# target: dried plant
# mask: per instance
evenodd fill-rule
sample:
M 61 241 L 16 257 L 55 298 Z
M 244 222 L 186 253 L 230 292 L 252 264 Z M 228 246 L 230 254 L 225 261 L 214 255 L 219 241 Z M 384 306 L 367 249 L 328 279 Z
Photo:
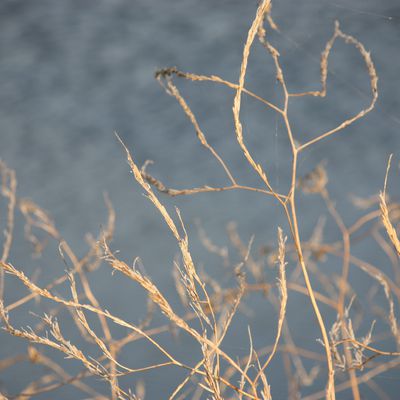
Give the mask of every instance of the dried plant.
M 31 200 L 17 198 L 15 172 L 0 162 L 1 191 L 6 207 L 4 237 L 0 262 L 0 312 L 3 330 L 30 343 L 26 352 L 0 361 L 0 372 L 24 361 L 46 367 L 40 378 L 28 383 L 20 394 L 8 394 L 6 385 L 0 394 L 4 398 L 30 399 L 71 384 L 85 398 L 142 399 L 146 396 L 145 381 L 130 381 L 125 378 L 138 373 L 174 366 L 187 374 L 165 398 L 171 399 L 272 399 L 274 385 L 271 363 L 278 358 L 283 361 L 283 372 L 287 375 L 288 398 L 333 400 L 349 388 L 353 399 L 361 399 L 360 386 L 366 383 L 375 394 L 384 397 L 384 392 L 373 379 L 383 373 L 400 365 L 400 337 L 396 314 L 400 299 L 400 244 L 396 229 L 400 216 L 400 205 L 389 200 L 386 194 L 390 160 L 381 194 L 367 199 L 354 200 L 366 213 L 350 226 L 342 219 L 329 192 L 328 172 L 323 162 L 305 176 L 299 176 L 298 164 L 301 154 L 325 138 L 342 132 L 373 109 L 378 98 L 377 75 L 370 54 L 358 40 L 342 31 L 338 22 L 321 55 L 321 90 L 294 93 L 289 90 L 279 52 L 269 40 L 269 32 L 278 29 L 271 15 L 271 0 L 262 0 L 259 5 L 244 45 L 239 77 L 237 83 L 218 77 L 183 72 L 173 67 L 156 72 L 156 79 L 178 103 L 193 126 L 199 143 L 218 161 L 227 178 L 227 185 L 179 189 L 170 188 L 147 172 L 148 161 L 140 168 L 131 153 L 117 134 L 134 178 L 159 213 L 176 242 L 178 253 L 174 261 L 174 277 L 177 294 L 185 311 L 175 307 L 158 285 L 138 267 L 138 258 L 132 267 L 120 259 L 112 248 L 115 214 L 109 199 L 105 198 L 109 216 L 107 224 L 97 238 L 88 237 L 88 252 L 79 258 L 66 241 L 49 215 Z M 277 227 L 279 245 L 270 245 L 258 254 L 252 250 L 253 238 L 246 245 L 233 224 L 228 225 L 229 247 L 213 243 L 203 228 L 199 228 L 200 240 L 209 252 L 221 258 L 225 269 L 233 274 L 235 285 L 228 287 L 198 266 L 191 252 L 191 244 L 179 208 L 173 214 L 165 207 L 158 192 L 170 196 L 189 195 L 233 190 L 256 192 L 274 200 L 287 219 L 288 233 Z M 363 59 L 370 84 L 370 100 L 367 106 L 335 127 L 302 143 L 294 131 L 289 116 L 289 106 L 293 99 L 309 96 L 324 98 L 327 94 L 329 56 L 337 40 L 342 40 L 356 50 Z M 177 78 L 197 82 L 211 82 L 231 88 L 234 94 L 233 111 L 234 133 L 238 146 L 250 168 L 259 177 L 260 187 L 240 183 L 221 156 L 209 142 L 189 104 L 178 89 Z M 241 118 L 242 99 L 249 96 L 277 114 L 283 121 L 291 148 L 291 176 L 287 193 L 276 192 L 268 173 L 247 146 Z M 148 299 L 147 314 L 140 323 L 133 323 L 108 311 L 94 295 L 90 274 L 105 266 L 127 278 L 144 291 Z M 223 346 L 238 312 L 253 313 L 245 299 L 254 293 L 261 293 L 276 310 L 276 333 L 271 345 L 255 349 L 251 326 L 248 327 L 248 354 L 231 353 Z M 38 283 L 21 268 L 13 265 L 11 255 L 15 215 L 19 210 L 25 220 L 25 236 L 33 246 L 34 256 L 40 256 L 49 242 L 55 242 L 69 271 L 44 286 Z M 282 105 L 275 104 L 246 88 L 246 76 L 250 54 L 256 38 L 271 58 L 283 97 Z M 340 234 L 340 240 L 333 242 L 324 241 L 325 218 L 320 220 L 308 241 L 300 236 L 297 202 L 298 192 L 320 197 Z M 314 351 L 295 343 L 289 324 L 290 292 L 307 297 L 320 330 L 309 341 L 323 344 Z M 358 293 L 350 281 L 350 268 L 355 268 L 370 277 L 373 297 L 381 287 L 388 309 L 374 307 L 365 316 L 358 302 L 360 298 L 368 299 L 368 292 Z M 125 347 L 136 342 L 145 343 L 160 353 L 160 362 L 136 368 L 122 363 L 120 355 Z M 372 263 L 352 254 L 352 245 L 370 238 L 385 253 L 393 267 L 393 278 Z M 13 322 L 13 315 L 35 298 L 57 305 L 42 316 L 35 327 L 17 328 Z M 192 363 L 180 360 L 158 336 L 164 332 L 182 332 L 197 350 L 198 360 Z M 7 305 L 5 274 L 23 284 L 30 293 Z M 82 346 L 69 340 L 63 332 L 64 309 L 69 310 L 74 324 L 87 345 Z M 50 348 L 77 362 L 78 370 L 74 376 L 47 352 Z M 342 263 L 339 277 L 321 268 L 327 259 Z M 108 393 L 100 393 L 91 386 L 90 377 L 101 378 L 110 388 Z M 159 311 L 168 322 L 163 325 L 153 325 L 153 317 Z M 117 339 L 114 326 L 126 328 L 126 335 Z M 71 290 L 68 298 L 61 295 L 56 290 L 66 286 Z M 270 279 L 271 274 L 277 278 L 277 286 Z M 332 312 L 337 320 L 328 322 Z M 274 361 L 273 371 L 280 366 Z M 301 396 L 305 387 L 309 394 Z M 388 350 L 382 350 L 386 346 L 395 346 Z M 238 256 L 239 263 L 231 263 Z

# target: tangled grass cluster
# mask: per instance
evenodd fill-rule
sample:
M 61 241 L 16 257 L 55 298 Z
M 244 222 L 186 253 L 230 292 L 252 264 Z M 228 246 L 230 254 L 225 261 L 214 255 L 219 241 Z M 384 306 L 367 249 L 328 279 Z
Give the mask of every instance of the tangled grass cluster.
M 186 189 L 170 188 L 147 172 L 147 164 L 140 168 L 121 139 L 132 174 L 167 226 L 179 250 L 174 273 L 176 289 L 186 313 L 179 314 L 158 286 L 135 265 L 131 266 L 120 259 L 112 249 L 115 215 L 110 199 L 105 199 L 109 214 L 108 221 L 97 238 L 88 237 L 89 249 L 83 257 L 77 256 L 47 213 L 31 201 L 17 197 L 15 171 L 0 163 L 2 197 L 6 205 L 5 232 L 0 263 L 0 314 L 4 331 L 29 343 L 26 352 L 0 361 L 0 372 L 24 361 L 43 366 L 45 372 L 16 394 L 7 393 L 7 384 L 1 389 L 0 398 L 25 399 L 54 391 L 67 385 L 76 387 L 83 398 L 141 399 L 145 398 L 145 382 L 132 386 L 131 375 L 174 366 L 184 371 L 185 376 L 165 398 L 171 399 L 271 399 L 270 362 L 280 355 L 288 387 L 288 398 L 306 400 L 346 398 L 360 399 L 360 386 L 366 384 L 375 398 L 388 398 L 373 378 L 400 365 L 400 337 L 396 314 L 400 298 L 400 243 L 396 231 L 400 215 L 400 204 L 389 201 L 386 192 L 389 163 L 383 189 L 379 196 L 354 201 L 366 213 L 350 225 L 343 220 L 331 198 L 328 188 L 328 175 L 324 165 L 320 164 L 306 176 L 298 176 L 298 162 L 304 152 L 326 138 L 338 134 L 373 110 L 378 97 L 377 76 L 370 54 L 357 39 L 343 32 L 337 22 L 321 56 L 321 90 L 293 94 L 288 88 L 279 52 L 268 39 L 268 31 L 278 29 L 271 16 L 271 0 L 263 0 L 259 5 L 245 42 L 239 78 L 236 84 L 217 76 L 198 75 L 169 68 L 158 71 L 156 77 L 168 94 L 175 98 L 194 127 L 199 142 L 218 162 L 226 175 L 227 185 L 217 187 L 205 186 Z M 269 198 L 283 211 L 288 223 L 288 233 L 277 227 L 277 245 L 268 250 L 268 261 L 276 267 L 277 285 L 266 278 L 264 261 L 252 252 L 251 243 L 245 244 L 233 224 L 228 227 L 228 236 L 232 247 L 243 260 L 230 268 L 236 285 L 224 287 L 196 265 L 183 219 L 178 208 L 171 214 L 164 205 L 158 193 L 176 196 L 233 190 L 250 191 Z M 300 97 L 325 97 L 327 92 L 328 64 L 331 52 L 337 40 L 342 40 L 361 55 L 370 81 L 370 102 L 366 107 L 333 128 L 301 143 L 293 130 L 289 115 L 290 102 Z M 239 182 L 203 132 L 194 114 L 175 83 L 178 78 L 200 83 L 206 81 L 229 87 L 234 93 L 233 118 L 237 143 L 249 166 L 259 178 L 260 185 L 256 187 Z M 268 173 L 248 149 L 241 122 L 242 96 L 249 96 L 275 112 L 283 121 L 291 148 L 291 179 L 287 193 L 276 192 Z M 259 349 L 253 346 L 251 325 L 244 340 L 248 345 L 248 354 L 242 358 L 224 348 L 223 343 L 244 298 L 253 293 L 260 293 L 276 307 L 276 334 L 271 344 Z M 133 323 L 108 311 L 97 299 L 91 287 L 91 274 L 105 265 L 132 281 L 144 290 L 149 300 L 147 316 L 139 323 Z M 67 272 L 43 287 L 21 267 L 13 265 L 10 253 L 14 236 L 14 216 L 20 211 L 25 219 L 25 235 L 37 256 L 43 252 L 48 241 L 56 241 L 60 256 L 68 267 Z M 275 104 L 246 88 L 246 75 L 250 53 L 256 38 L 271 57 L 283 97 L 283 104 Z M 341 232 L 340 241 L 326 242 L 323 238 L 324 220 L 317 225 L 310 239 L 301 239 L 296 203 L 298 191 L 322 198 L 330 216 Z M 319 330 L 310 341 L 320 338 L 320 351 L 310 351 L 296 344 L 291 334 L 286 317 L 291 291 L 306 296 L 318 323 Z M 372 288 L 382 288 L 388 308 L 371 310 L 371 315 L 365 315 L 352 307 L 356 299 L 368 293 L 356 293 L 349 279 L 349 269 L 355 267 L 369 276 Z M 146 342 L 159 352 L 161 361 L 157 364 L 134 368 L 119 361 L 121 351 L 137 342 Z M 390 277 L 379 267 L 352 254 L 352 244 L 370 238 L 385 252 L 393 267 L 393 273 Z M 173 338 L 178 331 L 190 337 L 200 356 L 193 365 L 182 361 L 169 350 L 167 342 L 158 336 L 169 332 Z M 13 322 L 13 316 L 31 301 L 41 299 L 56 305 L 41 316 L 35 327 L 18 328 Z M 81 348 L 66 337 L 57 316 L 67 309 L 71 313 L 72 321 L 88 345 Z M 19 280 L 29 293 L 10 304 L 5 294 L 8 280 Z M 218 255 L 229 268 L 227 249 L 214 244 L 202 230 L 200 238 L 209 251 Z M 341 260 L 342 270 L 339 276 L 327 273 L 319 266 L 329 258 Z M 90 385 L 90 377 L 99 377 L 109 385 L 109 393 L 100 393 Z M 168 320 L 166 324 L 153 327 L 152 322 L 158 311 Z M 48 347 L 66 356 L 62 363 L 48 356 Z M 337 316 L 331 327 L 323 313 L 325 309 L 333 310 Z M 68 374 L 63 363 L 71 363 L 70 359 L 77 361 L 75 375 Z M 124 327 L 128 333 L 118 339 L 113 333 L 113 325 Z M 314 388 L 313 394 L 301 397 L 303 387 Z M 361 320 L 371 321 L 369 330 L 361 330 Z M 68 286 L 71 294 L 63 296 L 56 290 Z M 313 360 L 312 369 L 306 366 L 305 360 Z M 392 347 L 385 351 L 379 341 Z M 313 288 L 313 281 L 318 283 L 319 291 Z M 373 328 L 379 324 L 379 335 Z

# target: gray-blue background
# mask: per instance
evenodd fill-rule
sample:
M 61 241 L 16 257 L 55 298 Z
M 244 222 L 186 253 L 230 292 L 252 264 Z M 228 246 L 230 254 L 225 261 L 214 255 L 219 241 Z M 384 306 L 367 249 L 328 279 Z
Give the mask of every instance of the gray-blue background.
M 106 216 L 102 194 L 107 190 L 116 210 L 117 222 L 113 246 L 126 261 L 140 255 L 147 273 L 177 302 L 173 294 L 172 261 L 177 249 L 162 221 L 130 176 L 124 153 L 112 133 L 117 130 L 140 164 L 149 158 L 156 162 L 150 171 L 173 187 L 226 184 L 224 173 L 196 140 L 193 130 L 173 98 L 166 95 L 153 77 L 156 68 L 177 65 L 181 70 L 204 74 L 216 74 L 232 81 L 237 80 L 244 41 L 256 8 L 256 1 L 132 0 L 2 1 L 0 5 L 0 157 L 17 172 L 19 196 L 29 197 L 51 213 L 63 235 L 80 256 L 85 250 L 84 233 L 98 231 Z M 346 194 L 372 195 L 381 188 L 388 154 L 398 152 L 400 141 L 399 90 L 400 8 L 396 0 L 372 1 L 353 0 L 337 2 L 310 0 L 298 2 L 282 0 L 274 3 L 273 15 L 282 32 L 273 34 L 271 40 L 280 50 L 289 86 L 291 90 L 317 89 L 319 84 L 319 54 L 332 32 L 334 20 L 338 18 L 344 31 L 357 37 L 371 51 L 379 76 L 380 97 L 375 111 L 334 139 L 326 140 L 304 153 L 300 166 L 302 173 L 321 160 L 326 160 L 330 179 L 329 188 L 343 215 L 350 223 L 356 216 Z M 285 224 L 277 206 L 264 197 L 240 193 L 202 195 L 165 201 L 179 206 L 192 237 L 194 253 L 212 274 L 221 275 L 219 261 L 210 257 L 199 245 L 193 221 L 199 217 L 210 237 L 220 244 L 226 244 L 225 225 L 233 219 L 246 241 L 255 233 L 255 248 L 276 238 L 276 223 Z M 370 99 L 368 79 L 359 54 L 340 43 L 335 48 L 331 59 L 327 100 L 310 99 L 294 101 L 291 115 L 298 139 L 303 141 L 336 124 L 342 118 L 366 105 Z M 231 115 L 232 91 L 214 85 L 181 83 L 182 88 L 210 141 L 220 151 L 240 181 L 257 184 L 257 180 L 249 170 L 235 144 Z M 246 138 L 257 159 L 269 168 L 274 185 L 284 191 L 290 160 L 286 138 L 280 120 L 253 101 L 245 99 L 242 114 Z M 95 289 L 103 305 L 132 321 L 143 318 L 143 297 L 130 283 L 113 276 L 104 267 L 105 272 L 96 275 Z M 44 283 L 61 274 L 65 267 L 54 248 L 43 260 L 33 260 L 20 232 L 12 249 L 11 261 L 31 275 L 37 267 L 43 268 L 39 279 Z M 250 62 L 248 86 L 271 100 L 279 101 L 279 88 L 275 83 L 271 60 L 256 43 Z M 314 348 L 318 332 L 308 311 L 308 302 L 302 298 L 290 306 L 293 313 L 292 329 L 298 341 Z M 273 342 L 275 328 L 274 310 L 261 301 L 256 310 L 264 316 L 251 320 L 256 343 L 260 346 Z M 301 227 L 304 237 L 308 237 L 319 214 L 320 200 L 303 197 L 300 201 Z M 152 384 L 147 383 L 148 399 L 165 398 L 163 387 L 171 389 L 176 370 L 150 374 Z M 32 367 L 27 363 L 12 371 L 2 375 L 2 384 L 13 394 L 22 389 L 30 376 Z M 132 352 L 123 354 L 123 360 L 134 367 L 159 358 L 154 350 L 133 348 Z M 1 334 L 1 355 L 7 356 L 20 351 L 21 342 Z M 269 377 L 275 399 L 286 397 L 286 383 L 279 373 Z M 392 371 L 376 382 L 388 386 L 388 394 L 399 373 Z M 242 352 L 247 352 L 247 336 L 229 342 L 232 352 L 242 343 Z M 15 281 L 7 279 L 9 302 L 17 297 Z M 365 248 L 364 257 L 380 262 L 375 250 Z M 60 390 L 57 398 L 71 398 L 71 392 Z M 328 238 L 339 239 L 338 231 L 327 232 Z M 20 217 L 16 226 L 21 231 L 23 227 Z M 363 280 L 359 277 L 356 284 L 362 289 Z M 51 393 L 40 398 L 55 398 Z M 392 179 L 394 191 L 398 180 Z M 15 316 L 16 323 L 25 321 Z

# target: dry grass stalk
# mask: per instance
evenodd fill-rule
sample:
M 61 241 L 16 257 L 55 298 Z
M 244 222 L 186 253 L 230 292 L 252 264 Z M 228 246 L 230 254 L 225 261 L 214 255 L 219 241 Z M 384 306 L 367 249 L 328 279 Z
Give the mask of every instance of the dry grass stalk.
M 286 278 L 286 272 L 285 249 L 285 243 L 287 239 L 283 237 L 283 233 L 281 228 L 278 228 L 278 236 L 279 250 L 278 254 L 279 270 L 279 278 L 278 283 L 280 295 L 280 308 L 278 320 L 278 325 L 277 332 L 272 352 L 267 359 L 260 369 L 254 381 L 256 385 L 256 383 L 270 363 L 276 352 L 281 334 L 286 311 L 287 302 L 288 298 Z
M 30 346 L 28 349 L 28 356 L 30 361 L 35 364 L 39 364 L 44 366 L 54 372 L 55 377 L 62 381 L 57 384 L 62 385 L 70 384 L 76 387 L 76 388 L 89 395 L 93 398 L 105 400 L 107 398 L 94 390 L 89 386 L 79 380 L 75 380 L 58 364 L 38 350 L 36 347 Z M 36 392 L 32 392 L 29 394 L 25 392 L 21 393 L 20 396 L 22 398 L 29 396 L 34 396 L 45 391 L 55 390 L 51 387 L 45 387 L 40 389 Z
M 312 172 L 303 178 L 298 176 L 298 162 L 301 153 L 316 143 L 343 130 L 363 117 L 374 108 L 378 96 L 376 71 L 370 54 L 357 39 L 341 31 L 338 21 L 321 55 L 320 68 L 321 90 L 291 93 L 278 50 L 270 43 L 267 33 L 278 28 L 271 16 L 271 0 L 261 0 L 244 45 L 238 83 L 233 83 L 215 75 L 207 76 L 183 72 L 175 68 L 162 69 L 156 73 L 156 78 L 169 94 L 174 97 L 193 126 L 199 143 L 209 151 L 223 169 L 229 183 L 215 187 L 205 185 L 197 188 L 171 189 L 145 171 L 149 161 L 139 168 L 122 140 L 117 136 L 125 151 L 132 174 L 160 214 L 176 241 L 180 255 L 175 261 L 175 288 L 187 313 L 181 317 L 155 283 L 137 269 L 135 263 L 132 268 L 115 256 L 109 245 L 114 232 L 115 214 L 109 199 L 105 198 L 109 216 L 106 228 L 97 238 L 88 235 L 89 251 L 80 259 L 65 240 L 48 214 L 31 200 L 17 199 L 15 173 L 0 162 L 1 192 L 7 203 L 6 227 L 1 260 L 1 298 L 3 290 L 5 272 L 22 282 L 32 293 L 6 306 L 0 302 L 0 312 L 6 332 L 30 342 L 54 349 L 79 362 L 84 369 L 73 376 L 35 347 L 30 347 L 28 354 L 0 360 L 0 369 L 28 359 L 34 364 L 44 365 L 51 372 L 28 384 L 18 398 L 29 398 L 70 384 L 92 398 L 106 398 L 81 380 L 94 375 L 109 383 L 111 399 L 141 399 L 145 397 L 144 385 L 137 385 L 134 392 L 122 389 L 119 377 L 173 365 L 188 372 L 169 395 L 168 399 L 183 399 L 191 395 L 193 399 L 211 398 L 272 399 L 268 366 L 279 353 L 283 353 L 284 367 L 288 377 L 289 398 L 300 398 L 302 386 L 315 386 L 318 371 L 327 369 L 326 389 L 307 396 L 308 400 L 322 398 L 334 400 L 337 394 L 350 388 L 354 400 L 360 399 L 359 385 L 368 382 L 374 393 L 382 393 L 378 385 L 370 379 L 400 364 L 399 352 L 380 349 L 373 334 L 374 321 L 365 336 L 357 340 L 359 314 L 350 319 L 350 306 L 345 306 L 346 300 L 355 294 L 349 279 L 350 266 L 358 268 L 383 287 L 389 306 L 387 321 L 398 346 L 400 341 L 397 321 L 395 300 L 400 301 L 398 254 L 400 247 L 395 225 L 400 221 L 400 205 L 388 202 L 386 191 L 389 161 L 383 191 L 379 197 L 381 210 L 372 210 L 347 227 L 328 192 L 328 175 L 323 164 L 319 164 Z M 278 229 L 278 251 L 268 256 L 279 263 L 279 300 L 273 296 L 265 267 L 265 259 L 252 255 L 253 237 L 246 247 L 233 224 L 228 229 L 229 240 L 241 259 L 238 265 L 230 266 L 227 249 L 215 246 L 201 229 L 200 239 L 208 250 L 222 258 L 226 268 L 235 272 L 236 286 L 227 288 L 196 266 L 192 255 L 188 235 L 179 209 L 170 214 L 152 188 L 171 196 L 238 190 L 243 190 L 274 197 L 287 218 L 291 241 L 283 237 L 282 229 Z M 335 42 L 340 39 L 355 48 L 363 59 L 370 80 L 371 100 L 365 108 L 341 122 L 333 129 L 313 136 L 302 145 L 292 128 L 289 113 L 290 101 L 306 96 L 323 97 L 327 96 L 328 63 Z M 248 165 L 260 179 L 261 187 L 254 187 L 239 183 L 225 162 L 209 142 L 188 102 L 182 95 L 174 81 L 175 77 L 197 82 L 212 82 L 234 89 L 233 116 L 236 141 Z M 291 149 L 291 178 L 287 193 L 279 193 L 273 188 L 268 171 L 255 159 L 246 144 L 241 118 L 242 95 L 249 96 L 275 112 L 284 124 Z M 238 311 L 247 307 L 242 303 L 243 297 L 257 292 L 270 295 L 269 299 L 279 310 L 275 337 L 272 345 L 256 350 L 249 326 L 249 354 L 241 359 L 226 352 L 223 343 Z M 104 260 L 116 271 L 135 282 L 146 292 L 149 304 L 146 316 L 140 324 L 131 323 L 103 309 L 93 292 L 88 274 L 98 269 Z M 17 203 L 26 221 L 25 229 L 26 237 L 34 246 L 34 254 L 41 255 L 49 238 L 57 242 L 61 257 L 70 271 L 44 287 L 11 264 L 10 255 Z M 325 355 L 297 346 L 292 337 L 287 320 L 288 290 L 307 296 L 318 323 Z M 276 77 L 283 94 L 282 106 L 274 103 L 245 88 L 249 57 L 257 37 L 274 62 Z M 331 243 L 323 241 L 323 223 L 319 223 L 309 241 L 301 239 L 297 206 L 297 192 L 300 187 L 304 192 L 320 195 L 341 234 L 341 239 Z M 56 303 L 57 307 L 33 329 L 17 329 L 11 323 L 8 314 L 34 298 L 43 298 Z M 187 333 L 199 349 L 200 359 L 188 365 L 178 360 L 156 336 L 167 331 L 173 334 L 172 326 Z M 138 368 L 131 368 L 118 362 L 118 355 L 126 345 L 145 340 L 164 357 L 161 362 Z M 394 280 L 374 265 L 353 255 L 351 244 L 361 241 L 370 236 L 393 264 Z M 83 337 L 93 344 L 99 355 L 91 356 L 65 338 L 55 316 L 65 308 L 70 311 L 75 325 Z M 321 266 L 325 259 L 341 259 L 342 271 L 339 278 L 322 271 Z M 337 319 L 329 332 L 322 311 L 325 305 L 337 311 Z M 71 292 L 71 300 L 55 295 L 54 288 L 68 282 Z M 169 321 L 162 326 L 150 327 L 153 315 L 158 309 Z M 112 335 L 110 323 L 126 328 L 129 333 L 117 340 Z M 335 367 L 345 370 L 349 377 L 348 381 L 335 384 Z M 93 313 L 99 319 L 100 330 L 90 325 L 86 312 Z M 286 258 L 298 266 L 286 277 Z M 376 199 L 358 202 L 363 207 L 376 207 Z M 302 359 L 309 359 L 316 363 L 308 372 Z M 386 242 L 379 220 L 380 216 L 390 241 Z M 362 371 L 368 363 L 371 369 L 357 375 L 356 370 Z M 320 283 L 318 291 L 313 288 L 313 279 Z M 396 358 L 376 364 L 378 357 L 380 361 L 390 356 Z M 44 328 L 49 329 L 51 337 L 41 334 Z M 247 282 L 245 270 L 255 283 Z
M 1 255 L 1 262 L 6 262 L 9 256 L 12 243 L 13 234 L 14 226 L 14 215 L 16 204 L 16 192 L 17 182 L 14 170 L 8 168 L 4 162 L 0 160 L 1 191 L 1 195 L 7 199 L 8 207 L 7 205 L 6 228 L 4 229 L 4 233 L 5 239 L 3 245 L 3 249 Z M 4 272 L 2 269 L 0 272 L 0 299 L 4 298 L 3 297 L 4 287 Z
M 381 216 L 383 224 L 389 237 L 391 242 L 396 250 L 398 255 L 400 256 L 400 242 L 398 238 L 396 230 L 392 224 L 389 215 L 389 211 L 386 200 L 386 194 L 387 182 L 392 156 L 392 154 L 389 158 L 387 168 L 384 185 L 383 193 L 382 191 L 379 196 L 380 200 L 380 204 Z

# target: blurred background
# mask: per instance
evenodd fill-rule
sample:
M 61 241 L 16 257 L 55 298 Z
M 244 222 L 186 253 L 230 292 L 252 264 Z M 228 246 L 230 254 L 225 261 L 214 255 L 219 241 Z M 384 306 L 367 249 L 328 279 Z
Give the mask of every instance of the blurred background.
M 87 248 L 85 233 L 97 234 L 108 217 L 102 194 L 108 192 L 117 216 L 115 237 L 112 246 L 126 262 L 140 256 L 143 269 L 171 299 L 172 304 L 178 304 L 172 273 L 174 257 L 178 249 L 162 220 L 131 176 L 123 150 L 113 134 L 118 131 L 139 165 L 149 159 L 155 162 L 148 170 L 170 187 L 177 188 L 227 184 L 226 177 L 218 164 L 198 142 L 192 127 L 174 99 L 166 94 L 153 76 L 158 68 L 176 66 L 181 70 L 201 74 L 215 74 L 233 82 L 238 80 L 243 45 L 257 6 L 257 1 L 105 0 L 36 1 L 2 0 L 0 8 L 0 158 L 18 173 L 18 196 L 30 198 L 50 213 L 61 233 L 80 257 Z M 323 141 L 305 151 L 300 160 L 300 175 L 307 173 L 319 162 L 324 161 L 329 174 L 329 191 L 343 217 L 351 225 L 360 213 L 350 202 L 350 195 L 371 196 L 382 188 L 388 155 L 394 153 L 394 165 L 390 191 L 398 192 L 398 150 L 400 146 L 399 78 L 400 46 L 400 8 L 396 0 L 301 1 L 282 0 L 273 4 L 272 15 L 281 32 L 270 32 L 270 40 L 279 50 L 290 91 L 319 90 L 319 55 L 333 31 L 335 20 L 339 20 L 343 31 L 358 38 L 371 53 L 379 76 L 379 98 L 375 111 L 336 136 Z M 198 219 L 210 238 L 220 246 L 227 245 L 226 225 L 234 220 L 245 243 L 255 234 L 254 250 L 276 242 L 276 224 L 286 227 L 283 216 L 274 201 L 261 195 L 233 192 L 170 199 L 160 195 L 164 204 L 178 206 L 192 238 L 192 249 L 197 261 L 214 277 L 225 279 L 222 263 L 201 245 L 195 223 Z M 290 112 L 296 137 L 303 143 L 368 105 L 370 96 L 369 80 L 361 56 L 352 48 L 338 41 L 329 60 L 328 95 L 325 99 L 294 99 Z M 178 85 L 196 115 L 210 143 L 219 151 L 240 182 L 255 185 L 261 184 L 246 164 L 235 142 L 231 110 L 234 92 L 221 86 L 178 81 Z M 279 118 L 250 99 L 244 98 L 242 114 L 245 138 L 256 159 L 268 169 L 274 186 L 283 192 L 287 189 L 291 160 L 285 131 Z M 143 293 L 133 284 L 115 275 L 105 266 L 93 276 L 95 291 L 103 306 L 135 323 L 145 316 Z M 23 221 L 20 215 L 17 219 L 17 232 L 10 258 L 11 262 L 30 276 L 40 269 L 38 280 L 44 284 L 61 275 L 66 268 L 54 244 L 41 259 L 31 259 L 31 247 L 23 239 Z M 249 64 L 247 87 L 277 104 L 281 99 L 280 89 L 275 79 L 272 61 L 256 40 Z M 294 340 L 317 350 L 318 333 L 306 297 L 289 300 Z M 259 296 L 252 299 L 258 317 L 250 318 L 256 348 L 273 342 L 276 326 L 274 309 Z M 148 399 L 164 398 L 165 390 L 172 390 L 179 371 L 163 370 L 128 378 L 125 385 L 133 387 L 141 379 L 145 380 Z M 304 238 L 309 238 L 319 216 L 327 213 L 318 197 L 304 196 L 299 199 L 301 230 Z M 19 393 L 36 373 L 28 362 L 18 366 L 0 375 L 0 387 L 11 394 Z M 159 354 L 150 348 L 134 347 L 121 356 L 130 366 L 139 367 L 158 359 Z M 0 358 L 24 351 L 24 343 L 1 332 Z M 269 379 L 274 399 L 287 399 L 285 379 L 273 367 Z M 248 339 L 245 327 L 227 340 L 227 350 L 248 353 Z M 376 379 L 394 396 L 399 370 L 391 370 Z M 7 278 L 6 302 L 12 302 L 26 291 L 13 279 Z M 70 388 L 62 388 L 56 392 L 37 396 L 44 399 L 68 399 L 78 395 Z M 365 245 L 360 251 L 370 262 L 388 264 L 383 255 Z M 17 326 L 24 324 L 29 310 L 40 312 L 40 305 L 31 304 L 11 317 Z M 325 232 L 326 240 L 340 240 L 338 229 L 333 228 Z M 355 288 L 362 292 L 365 277 L 354 272 Z M 77 333 L 67 324 L 62 331 L 72 340 Z M 177 353 L 185 353 L 182 338 L 175 343 Z M 95 381 L 94 385 L 107 391 L 101 382 Z M 341 267 L 327 263 L 326 270 Z M 328 315 L 329 324 L 334 321 L 336 315 Z

